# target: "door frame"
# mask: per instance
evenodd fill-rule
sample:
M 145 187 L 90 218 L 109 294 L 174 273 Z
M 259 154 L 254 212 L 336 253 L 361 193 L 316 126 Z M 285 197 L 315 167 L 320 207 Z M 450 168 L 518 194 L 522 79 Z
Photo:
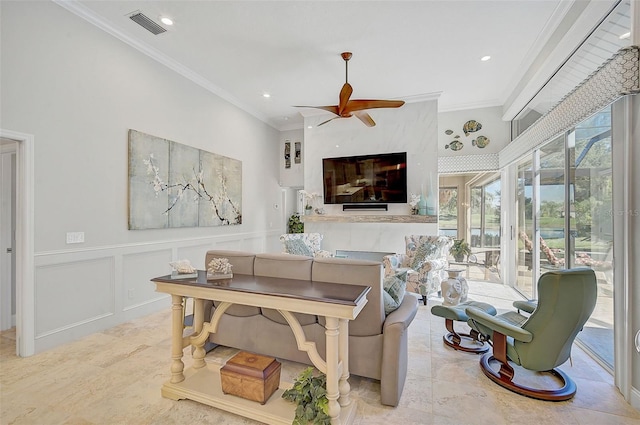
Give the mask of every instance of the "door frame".
M 34 136 L 0 128 L 0 137 L 17 141 L 16 158 L 16 274 L 16 351 L 18 356 L 25 357 L 35 354 L 35 295 L 34 272 Z
M 14 248 L 15 228 L 15 220 L 12 213 L 15 209 L 15 203 L 12 199 L 14 195 L 15 179 L 14 174 L 15 162 L 11 159 L 16 156 L 17 143 L 11 139 L 0 139 L 3 143 L 0 146 L 0 157 L 2 161 L 0 168 L 2 175 L 0 182 L 0 187 L 2 202 L 0 209 L 0 218 L 1 222 L 0 226 L 3 230 L 1 238 L 2 249 Z M 10 329 L 15 326 L 15 317 L 13 313 L 12 305 L 15 298 L 15 294 L 12 288 L 14 280 L 15 272 L 14 252 L 0 252 L 0 274 L 0 330 L 5 330 Z

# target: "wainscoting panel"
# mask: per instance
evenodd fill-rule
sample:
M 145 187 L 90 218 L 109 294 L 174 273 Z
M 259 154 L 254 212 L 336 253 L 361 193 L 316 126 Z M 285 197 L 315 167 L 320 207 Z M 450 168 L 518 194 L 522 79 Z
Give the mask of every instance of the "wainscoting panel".
M 90 260 L 84 260 L 55 265 L 37 267 L 35 271 L 35 333 L 37 338 L 114 314 L 115 309 L 114 294 L 114 258 L 106 257 Z
M 189 260 L 193 267 L 197 269 L 206 269 L 206 264 L 204 264 L 206 252 L 211 249 L 211 244 L 204 245 L 198 245 L 194 246 L 182 247 L 177 248 L 177 259 L 184 259 Z
M 35 253 L 35 318 L 36 328 L 35 349 L 37 353 L 157 311 L 170 308 L 170 296 L 155 291 L 155 286 L 149 279 L 171 273 L 169 262 L 187 258 L 196 267 L 204 267 L 204 255 L 208 249 L 227 249 L 263 252 L 268 240 L 277 240 L 281 229 L 264 232 L 238 233 L 204 237 L 73 249 Z
M 171 270 L 169 262 L 173 261 L 172 249 L 166 247 L 166 249 L 123 255 L 122 265 L 123 301 L 123 305 L 125 310 L 138 305 L 143 302 L 165 297 L 167 295 L 155 292 L 155 285 L 149 280 L 155 277 L 170 274 Z

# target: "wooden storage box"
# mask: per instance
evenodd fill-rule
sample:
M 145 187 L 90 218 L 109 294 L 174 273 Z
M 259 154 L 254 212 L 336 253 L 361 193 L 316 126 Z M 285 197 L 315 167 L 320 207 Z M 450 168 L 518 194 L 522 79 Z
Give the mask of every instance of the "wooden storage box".
M 232 394 L 250 400 L 265 404 L 268 399 L 279 388 L 281 369 L 281 364 L 274 358 L 252 353 L 241 351 L 229 360 L 220 370 L 222 390 L 225 394 Z

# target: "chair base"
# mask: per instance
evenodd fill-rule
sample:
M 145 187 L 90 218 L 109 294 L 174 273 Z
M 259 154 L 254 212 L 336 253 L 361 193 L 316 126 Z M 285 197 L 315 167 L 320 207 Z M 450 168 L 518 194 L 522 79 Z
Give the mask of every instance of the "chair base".
M 517 383 L 513 381 L 514 371 L 511 365 L 503 363 L 496 359 L 492 353 L 485 353 L 480 360 L 480 366 L 485 375 L 494 382 L 503 387 L 516 393 L 536 399 L 547 401 L 565 401 L 573 398 L 577 390 L 576 384 L 569 376 L 559 369 L 552 369 L 546 372 L 558 378 L 562 383 L 562 388 L 549 390 L 533 388 Z M 501 364 L 500 369 L 496 372 L 490 365 L 493 360 Z
M 448 346 L 456 350 L 472 353 L 478 354 L 482 354 L 487 352 L 490 348 L 483 342 L 479 341 L 469 334 L 453 333 L 449 333 L 443 336 L 443 342 Z M 469 341 L 476 346 L 463 345 L 462 340 Z

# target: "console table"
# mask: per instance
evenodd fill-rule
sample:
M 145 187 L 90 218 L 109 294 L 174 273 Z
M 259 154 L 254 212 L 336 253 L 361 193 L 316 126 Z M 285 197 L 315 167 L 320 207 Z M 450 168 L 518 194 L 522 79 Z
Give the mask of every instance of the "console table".
M 161 395 L 174 400 L 189 399 L 269 424 L 289 425 L 293 422 L 295 405 L 281 398 L 283 388 L 278 389 L 265 405 L 222 393 L 219 371 L 220 367 L 206 363 L 204 345 L 210 333 L 215 333 L 222 315 L 233 303 L 275 309 L 286 319 L 294 334 L 299 350 L 307 352 L 312 364 L 327 376 L 327 394 L 331 424 L 345 425 L 353 423 L 357 408 L 350 398 L 348 355 L 348 322 L 356 318 L 367 302 L 366 296 L 371 287 L 237 274 L 231 279 L 212 281 L 201 283 L 195 278 L 178 279 L 167 276 L 152 279 L 158 292 L 170 294 L 172 298 L 172 322 L 171 379 L 162 386 Z M 307 341 L 301 326 L 295 316 L 295 312 L 319 315 L 326 317 L 326 361 L 321 358 L 314 343 Z M 183 297 L 190 297 L 194 299 L 193 333 L 183 337 Z M 214 300 L 220 302 L 209 322 L 204 322 L 204 300 Z M 183 360 L 183 349 L 193 345 L 193 366 L 185 371 Z

